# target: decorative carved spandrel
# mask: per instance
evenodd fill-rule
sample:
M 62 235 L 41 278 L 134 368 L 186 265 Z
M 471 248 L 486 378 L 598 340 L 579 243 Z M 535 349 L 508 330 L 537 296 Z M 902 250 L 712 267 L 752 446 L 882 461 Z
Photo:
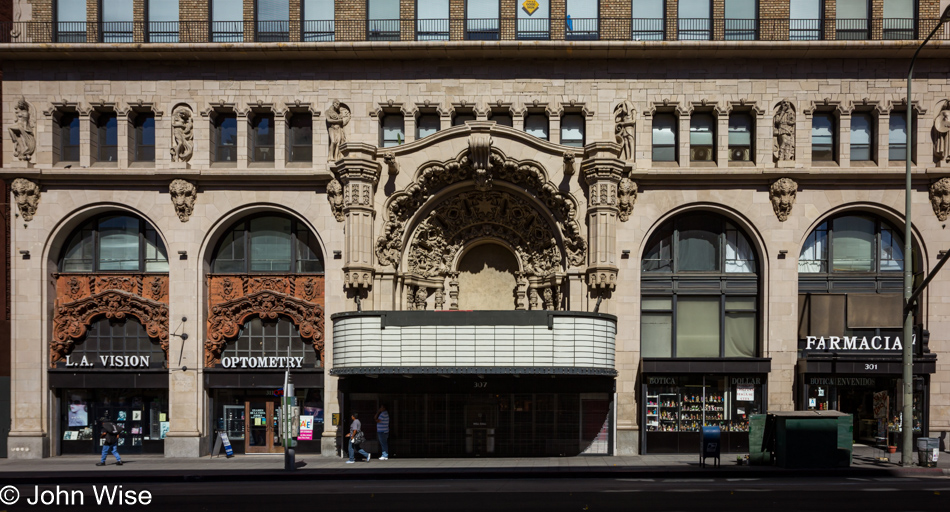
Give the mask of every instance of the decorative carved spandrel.
M 931 184 L 929 191 L 929 196 L 933 210 L 939 221 L 943 222 L 947 220 L 950 215 L 950 178 L 944 177 Z
M 22 217 L 26 221 L 31 221 L 37 210 L 41 195 L 41 191 L 37 182 L 24 178 L 16 178 L 12 183 L 10 188 L 14 195 L 17 206 Z
M 794 180 L 787 178 L 781 178 L 772 183 L 769 190 L 770 200 L 775 214 L 780 222 L 785 222 L 790 214 L 796 200 L 798 184 Z

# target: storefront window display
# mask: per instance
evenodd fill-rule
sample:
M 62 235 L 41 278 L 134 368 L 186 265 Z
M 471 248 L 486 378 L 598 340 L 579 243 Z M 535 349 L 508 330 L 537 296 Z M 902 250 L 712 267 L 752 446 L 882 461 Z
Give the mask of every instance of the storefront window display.
M 221 432 L 226 433 L 236 453 L 279 453 L 283 451 L 278 424 L 280 413 L 282 389 L 262 389 L 216 390 L 213 397 L 215 412 L 214 429 L 216 435 Z M 321 438 L 324 428 L 324 415 L 323 388 L 304 389 L 296 388 L 295 393 L 301 416 L 312 417 L 309 430 L 304 428 L 303 440 L 298 436 L 298 443 L 295 449 L 298 453 L 321 453 Z
M 77 454 L 98 453 L 101 449 L 101 418 L 107 418 L 117 423 L 120 429 L 119 444 L 121 453 L 164 453 L 163 443 L 170 424 L 166 390 L 132 389 L 67 389 L 62 391 L 62 433 L 61 453 L 66 454 Z

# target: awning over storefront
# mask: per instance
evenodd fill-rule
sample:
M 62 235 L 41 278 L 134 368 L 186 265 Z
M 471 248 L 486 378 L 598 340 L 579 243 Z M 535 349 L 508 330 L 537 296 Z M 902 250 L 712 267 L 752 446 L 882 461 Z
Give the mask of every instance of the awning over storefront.
M 209 389 L 214 388 L 281 388 L 284 383 L 285 372 L 281 370 L 271 371 L 238 371 L 229 369 L 205 368 L 204 373 L 205 387 Z M 293 385 L 299 389 L 308 388 L 324 388 L 324 373 L 315 371 L 297 372 L 291 371 Z
M 164 389 L 168 388 L 169 375 L 167 370 L 155 371 L 92 371 L 82 372 L 72 371 L 50 370 L 48 374 L 49 388 L 132 389 Z

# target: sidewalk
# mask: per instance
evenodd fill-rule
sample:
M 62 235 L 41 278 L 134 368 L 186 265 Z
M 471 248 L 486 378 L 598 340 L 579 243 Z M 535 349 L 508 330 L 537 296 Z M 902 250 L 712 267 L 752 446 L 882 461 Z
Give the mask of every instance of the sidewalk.
M 181 459 L 150 455 L 130 455 L 123 457 L 124 466 L 118 467 L 110 460 L 108 467 L 94 467 L 99 456 L 66 456 L 35 460 L 0 459 L 0 483 L 55 483 L 58 479 L 67 478 L 73 483 L 101 481 L 105 472 L 111 481 L 254 481 L 272 479 L 342 479 L 485 478 L 559 478 L 632 477 L 644 478 L 829 477 L 868 477 L 872 476 L 921 477 L 950 477 L 950 453 L 941 453 L 938 468 L 899 467 L 900 454 L 890 454 L 890 460 L 880 461 L 876 457 L 888 455 L 869 447 L 856 445 L 852 468 L 816 470 L 791 470 L 768 466 L 737 466 L 735 455 L 723 455 L 720 468 L 712 467 L 713 459 L 708 459 L 706 468 L 699 467 L 698 455 L 587 456 L 551 458 L 393 459 L 385 461 L 374 459 L 369 463 L 345 464 L 345 459 L 315 455 L 303 455 L 296 458 L 298 470 L 290 473 L 283 470 L 283 455 L 239 455 L 230 459 L 205 457 L 194 459 Z

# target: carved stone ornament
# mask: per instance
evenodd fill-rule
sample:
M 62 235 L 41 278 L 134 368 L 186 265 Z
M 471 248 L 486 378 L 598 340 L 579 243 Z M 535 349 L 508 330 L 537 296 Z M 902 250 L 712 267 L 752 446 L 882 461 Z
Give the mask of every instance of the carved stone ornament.
M 563 154 L 563 158 L 564 166 L 563 171 L 566 176 L 571 176 L 575 174 L 575 155 L 571 152 L 566 152 Z
M 619 211 L 618 216 L 621 221 L 626 222 L 630 217 L 637 199 L 638 189 L 637 183 L 628 178 L 622 178 L 618 187 L 618 195 Z
M 169 191 L 170 197 L 176 212 L 181 222 L 187 222 L 190 218 L 193 212 L 197 194 L 197 190 L 195 184 L 183 179 L 174 179 L 169 186 Z
M 343 210 L 344 202 L 344 195 L 341 183 L 335 177 L 327 184 L 327 195 L 334 218 L 339 222 L 343 222 L 345 218 Z
M 780 222 L 785 222 L 791 212 L 797 197 L 797 190 L 798 186 L 796 182 L 789 178 L 781 178 L 772 183 L 769 190 L 770 200 L 772 204 L 773 210 Z
M 13 142 L 14 154 L 14 158 L 23 161 L 30 161 L 36 149 L 36 111 L 32 104 L 21 98 L 14 107 L 15 124 L 7 129 Z
M 194 114 L 189 106 L 182 104 L 177 106 L 173 109 L 171 122 L 172 130 L 172 146 L 170 150 L 171 156 L 173 162 L 189 162 L 193 155 L 194 149 Z
M 934 156 L 937 162 L 942 163 L 950 163 L 950 100 L 945 100 L 943 109 L 936 114 L 932 134 L 934 146 Z
M 796 117 L 794 106 L 786 99 L 780 102 L 776 108 L 773 119 L 774 132 L 773 137 L 773 157 L 776 162 L 785 161 L 795 161 L 795 147 Z
M 341 149 L 341 145 L 347 141 L 345 129 L 351 118 L 351 110 L 346 104 L 342 103 L 338 100 L 333 100 L 332 104 L 326 111 L 326 122 L 329 138 L 329 161 L 335 161 L 342 157 Z
M 935 214 L 940 222 L 947 221 L 950 212 L 950 178 L 944 177 L 933 183 L 929 189 L 929 197 Z
M 31 221 L 36 213 L 41 196 L 40 188 L 37 182 L 24 178 L 17 178 L 12 182 L 11 187 L 20 214 L 25 221 Z
M 394 153 L 390 151 L 385 153 L 382 155 L 383 159 L 387 166 L 389 175 L 394 176 L 399 175 L 399 167 Z
M 277 275 L 257 276 L 216 274 L 209 277 L 209 312 L 207 338 L 205 344 L 205 365 L 210 368 L 216 365 L 228 342 L 238 336 L 244 323 L 253 315 L 272 320 L 282 316 L 289 318 L 296 326 L 301 337 L 308 340 L 323 362 L 324 358 L 324 277 L 315 275 Z
M 429 163 L 420 168 L 411 184 L 403 190 L 392 195 L 387 203 L 382 235 L 376 241 L 376 255 L 380 265 L 397 267 L 403 252 L 406 223 L 430 197 L 447 186 L 466 181 L 475 181 L 475 170 L 469 158 L 469 152 L 465 152 L 457 159 L 439 163 Z M 551 212 L 543 216 L 530 205 L 527 210 L 538 214 L 538 219 L 547 217 L 552 213 L 561 235 L 568 263 L 573 266 L 583 265 L 587 254 L 587 244 L 577 220 L 577 203 L 569 194 L 560 191 L 557 186 L 549 181 L 546 174 L 540 166 L 532 162 L 524 162 L 506 158 L 498 152 L 493 151 L 490 159 L 491 179 L 504 181 L 516 185 L 538 200 Z M 427 237 L 424 228 L 416 238 L 417 242 L 425 246 Z M 497 213 L 508 211 L 506 207 L 493 210 Z M 520 224 L 503 224 L 501 228 Z M 490 204 L 493 196 L 485 198 Z M 550 225 L 545 221 L 538 225 Z
M 634 147 L 636 123 L 635 119 L 636 111 L 631 101 L 625 99 L 615 107 L 614 111 L 615 133 L 616 141 L 622 146 L 621 157 L 624 160 L 633 160 L 635 155 L 634 151 Z
M 492 185 L 491 166 L 491 147 L 493 142 L 489 133 L 472 133 L 469 138 L 469 154 L 474 173 L 475 186 L 477 190 L 484 191 L 490 190 Z
M 51 368 L 72 351 L 76 341 L 84 337 L 92 321 L 101 316 L 111 319 L 121 319 L 131 315 L 140 321 L 149 337 L 157 339 L 167 357 L 168 343 L 168 276 L 164 274 L 105 275 L 101 274 L 56 274 L 56 301 L 53 322 L 53 332 L 50 344 L 50 362 Z

